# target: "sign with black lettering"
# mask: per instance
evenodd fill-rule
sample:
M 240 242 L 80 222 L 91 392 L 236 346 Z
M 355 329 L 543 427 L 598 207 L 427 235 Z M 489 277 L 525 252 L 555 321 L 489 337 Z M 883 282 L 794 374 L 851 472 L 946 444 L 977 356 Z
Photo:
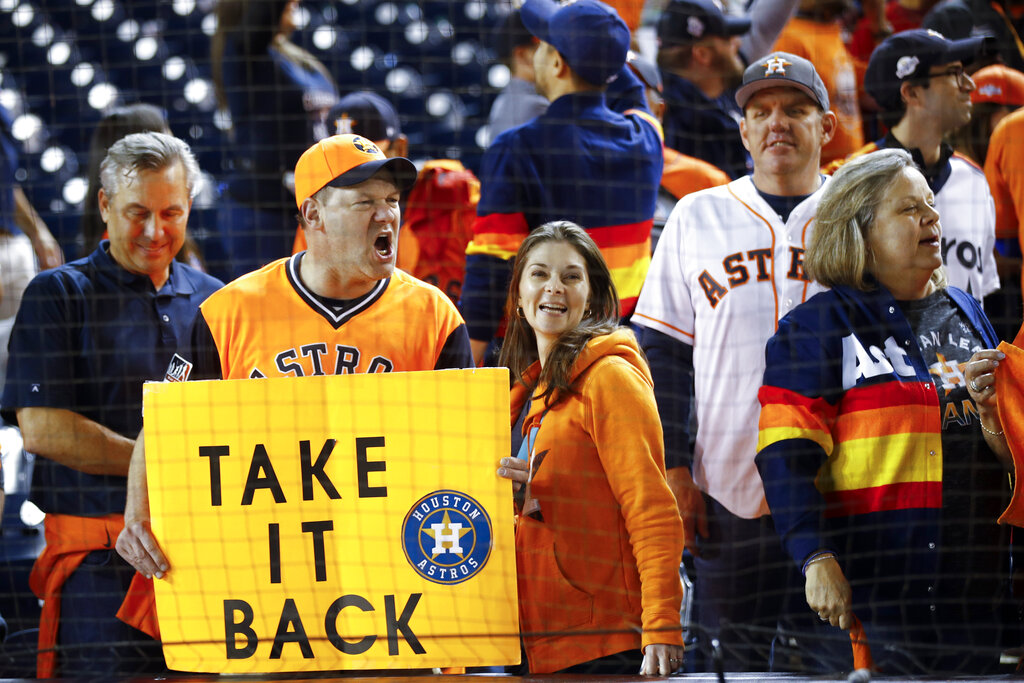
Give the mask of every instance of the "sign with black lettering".
M 147 471 L 153 529 L 172 565 L 165 579 L 155 581 L 158 619 L 170 669 L 240 674 L 347 669 L 399 669 L 514 664 L 520 660 L 511 484 L 495 475 L 498 459 L 509 452 L 509 381 L 504 368 L 423 372 L 146 384 L 144 394 Z

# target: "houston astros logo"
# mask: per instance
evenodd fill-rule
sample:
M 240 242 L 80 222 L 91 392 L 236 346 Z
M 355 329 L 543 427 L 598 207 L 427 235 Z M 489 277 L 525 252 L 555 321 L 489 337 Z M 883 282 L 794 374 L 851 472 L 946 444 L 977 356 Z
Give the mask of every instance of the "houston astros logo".
M 382 154 L 375 144 L 366 138 L 359 136 L 355 136 L 352 141 L 352 144 L 360 151 L 367 154 Z
M 343 113 L 339 118 L 335 119 L 335 134 L 341 135 L 344 134 L 352 134 L 355 120 L 351 119 L 347 113 Z M 362 149 L 362 148 L 357 145 L 357 148 Z
M 488 561 L 492 543 L 492 523 L 486 511 L 475 499 L 461 492 L 450 490 L 440 490 L 424 496 L 413 505 L 404 519 L 402 534 L 403 549 L 410 564 L 421 576 L 435 583 L 454 584 L 467 580 L 479 572 Z
M 774 73 L 785 75 L 785 67 L 790 65 L 793 63 L 787 61 L 780 57 L 774 57 L 764 61 L 765 71 L 765 77 L 769 76 Z

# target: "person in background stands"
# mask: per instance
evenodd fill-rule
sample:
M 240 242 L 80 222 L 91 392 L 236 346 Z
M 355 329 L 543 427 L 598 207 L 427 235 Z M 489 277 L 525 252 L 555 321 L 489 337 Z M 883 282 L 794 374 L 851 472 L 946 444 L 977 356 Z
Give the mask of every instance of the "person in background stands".
M 510 79 L 494 100 L 488 118 L 488 137 L 492 140 L 506 130 L 524 124 L 545 112 L 548 106 L 548 99 L 537 92 L 534 82 L 533 56 L 540 42 L 523 26 L 519 10 L 515 9 L 496 26 L 492 35 L 499 59 L 510 69 Z
M 524 25 L 541 41 L 533 59 L 537 89 L 552 102 L 544 116 L 499 135 L 485 153 L 481 170 L 481 196 L 471 242 L 467 247 L 466 273 L 461 302 L 478 363 L 483 361 L 489 345 L 499 334 L 512 260 L 521 241 L 536 227 L 552 220 L 570 220 L 586 228 L 605 254 L 623 304 L 623 315 L 629 315 L 650 261 L 650 234 L 663 163 L 660 125 L 647 109 L 642 85 L 626 64 L 631 34 L 614 10 L 598 0 L 582 0 L 562 6 L 550 0 L 526 0 L 520 10 Z M 622 114 L 609 108 L 605 94 L 612 80 L 620 102 L 633 102 L 633 108 Z
M 964 69 L 983 52 L 986 39 L 980 36 L 953 42 L 934 32 L 917 29 L 893 35 L 882 42 L 873 52 L 867 68 L 864 87 L 882 110 L 883 122 L 892 126 L 884 138 L 868 144 L 847 159 L 879 149 L 900 148 L 909 150 L 935 193 L 936 206 L 943 218 L 942 253 L 950 284 L 966 291 L 980 301 L 1000 286 L 994 254 L 995 234 L 993 202 L 983 172 L 979 167 L 954 151 L 945 141 L 946 137 L 969 122 L 973 113 L 970 94 L 975 90 L 974 82 Z M 845 160 L 828 165 L 826 172 L 835 172 Z
M 825 86 L 809 61 L 791 54 L 774 53 L 747 68 L 735 100 L 744 115 L 740 128 L 743 141 L 754 159 L 754 173 L 723 186 L 689 194 L 676 205 L 664 229 L 632 319 L 652 369 L 665 438 L 667 475 L 683 518 L 686 546 L 695 557 L 696 575 L 694 599 L 700 646 L 710 669 L 713 637 L 720 641 L 726 670 L 768 671 L 772 642 L 787 592 L 797 581 L 777 537 L 754 462 L 757 439 L 758 391 L 764 366 L 763 348 L 782 315 L 818 291 L 801 269 L 802 255 L 821 190 L 828 182 L 819 172 L 820 154 L 836 127 Z M 695 404 L 697 428 L 694 452 L 690 447 L 691 395 Z
M 294 192 L 291 172 L 294 162 L 311 143 L 326 136 L 325 114 L 339 97 L 333 77 L 316 57 L 289 39 L 296 28 L 294 15 L 299 5 L 298 0 L 221 0 L 217 4 L 217 30 L 211 41 L 211 60 L 219 108 L 231 115 L 231 158 L 218 208 L 218 224 L 230 264 L 210 264 L 212 271 L 233 278 L 287 255 L 292 241 L 294 222 Z

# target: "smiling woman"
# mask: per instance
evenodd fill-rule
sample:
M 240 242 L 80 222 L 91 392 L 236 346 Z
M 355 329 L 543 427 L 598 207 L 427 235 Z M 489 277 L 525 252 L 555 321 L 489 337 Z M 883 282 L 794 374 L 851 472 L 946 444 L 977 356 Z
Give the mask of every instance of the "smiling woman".
M 823 193 L 804 263 L 807 273 L 830 288 L 787 314 L 767 346 L 757 462 L 776 527 L 793 560 L 804 569 L 807 606 L 822 620 L 818 628 L 849 628 L 860 618 L 877 666 L 885 674 L 944 675 L 983 674 L 997 671 L 1003 634 L 1001 603 L 1005 600 L 1008 541 L 996 520 L 1006 505 L 1009 452 L 998 414 L 994 371 L 1002 359 L 992 327 L 973 296 L 947 285 L 940 255 L 940 222 L 928 184 L 905 150 L 889 149 L 865 155 L 843 165 Z M 833 651 L 826 632 L 806 640 L 829 652 L 816 653 L 828 670 L 850 668 L 850 652 Z
M 681 521 L 665 478 L 663 442 L 650 371 L 631 331 L 618 326 L 618 298 L 599 248 L 581 227 L 565 221 L 544 224 L 525 238 L 516 257 L 506 311 L 509 322 L 500 362 L 512 370 L 512 424 L 522 423 L 523 446 L 516 457 L 502 458 L 497 475 L 514 481 L 522 493 L 516 536 L 521 622 L 530 673 L 637 673 L 667 675 L 681 666 L 683 652 L 679 616 L 682 593 L 677 569 L 683 548 Z

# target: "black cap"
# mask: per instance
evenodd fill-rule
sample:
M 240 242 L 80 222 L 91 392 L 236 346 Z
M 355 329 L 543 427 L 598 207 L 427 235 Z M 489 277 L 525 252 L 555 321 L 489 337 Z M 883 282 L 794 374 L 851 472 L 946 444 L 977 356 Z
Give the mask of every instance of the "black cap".
M 728 37 L 742 35 L 748 32 L 751 26 L 751 20 L 745 16 L 735 16 L 724 13 L 720 6 L 712 0 L 671 0 L 660 16 L 657 28 L 657 34 L 660 45 L 664 47 L 675 45 L 689 45 L 709 36 Z
M 984 36 L 972 37 L 960 40 L 950 40 L 934 30 L 914 29 L 890 36 L 875 48 L 870 57 L 864 80 L 865 89 L 885 111 L 897 111 L 901 108 L 900 87 L 904 81 L 926 78 L 933 67 L 960 61 L 966 66 L 982 55 L 989 38 Z
M 367 91 L 359 91 L 343 96 L 329 111 L 327 119 L 328 129 L 331 135 L 339 135 L 354 133 L 373 141 L 396 140 L 401 134 L 399 118 L 394 108 L 386 99 L 375 93 Z

